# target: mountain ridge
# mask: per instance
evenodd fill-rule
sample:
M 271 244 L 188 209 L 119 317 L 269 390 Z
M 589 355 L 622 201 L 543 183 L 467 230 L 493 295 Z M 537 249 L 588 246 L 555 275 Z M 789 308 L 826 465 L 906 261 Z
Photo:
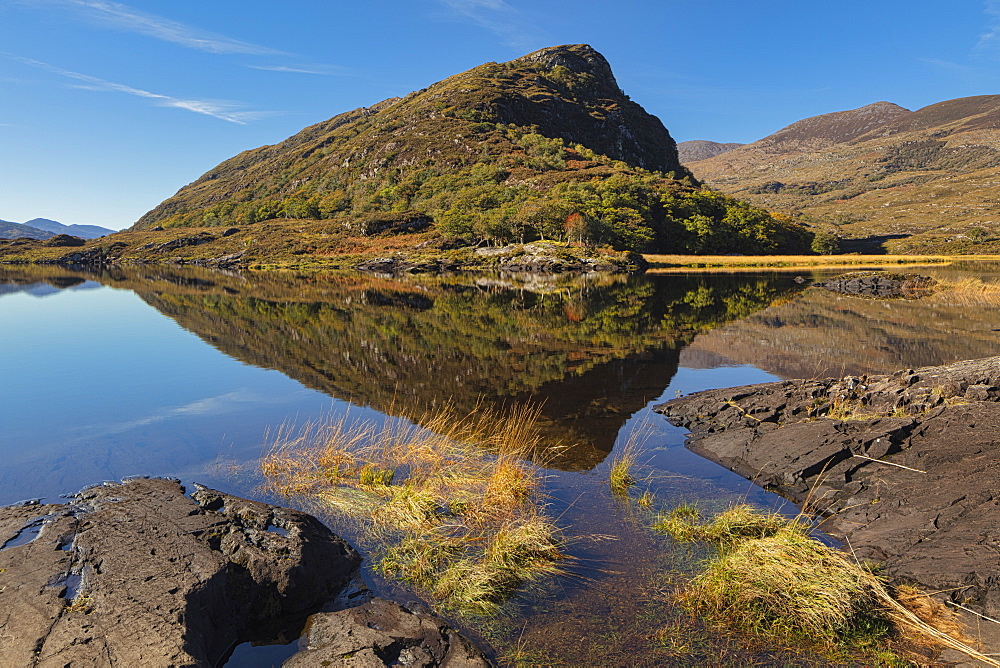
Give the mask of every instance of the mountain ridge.
M 719 154 L 746 145 L 742 143 L 721 143 L 705 140 L 689 140 L 677 144 L 678 156 L 681 163 L 686 165 L 691 162 L 709 158 Z
M 53 233 L 26 224 L 16 223 L 9 221 L 0 220 L 0 238 L 5 239 L 12 239 L 23 238 L 43 240 L 54 236 Z
M 67 225 L 54 220 L 43 218 L 33 218 L 23 224 L 56 234 L 66 234 L 87 239 L 99 237 L 114 233 L 116 231 L 104 227 L 93 225 L 85 225 L 73 224 Z
M 991 195 L 1000 176 L 1000 95 L 985 95 L 943 101 L 912 111 L 884 101 L 856 109 L 803 119 L 751 144 L 686 165 L 709 185 L 769 209 L 783 211 L 846 238 L 859 239 L 857 250 L 925 253 L 1000 252 L 1000 207 Z

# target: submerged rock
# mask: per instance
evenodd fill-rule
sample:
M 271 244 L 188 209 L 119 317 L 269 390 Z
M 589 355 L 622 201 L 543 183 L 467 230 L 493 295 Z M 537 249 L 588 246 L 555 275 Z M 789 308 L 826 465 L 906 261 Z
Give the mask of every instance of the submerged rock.
M 849 545 L 858 558 L 870 558 L 884 563 L 889 575 L 947 593 L 955 600 L 976 602 L 992 617 L 1000 614 L 1000 404 L 1000 356 L 879 376 L 850 376 L 838 379 L 788 381 L 701 392 L 655 407 L 673 422 L 691 429 L 690 449 L 827 517 L 822 529 Z
M 296 636 L 306 616 L 318 610 L 348 583 L 362 559 L 345 541 L 307 514 L 200 488 L 188 498 L 179 482 L 161 479 L 137 479 L 87 488 L 61 504 L 27 503 L 0 509 L 0 656 L 4 665 L 29 666 L 106 665 L 219 665 L 239 642 L 279 640 L 286 632 Z
M 415 668 L 485 668 L 492 665 L 479 650 L 440 618 L 428 612 L 415 611 L 383 599 L 374 599 L 360 606 L 334 612 L 316 614 L 310 618 L 307 633 L 307 646 L 284 663 L 283 668 L 308 668 L 314 666 L 350 666 L 358 668 L 378 668 L 382 666 L 411 666 Z

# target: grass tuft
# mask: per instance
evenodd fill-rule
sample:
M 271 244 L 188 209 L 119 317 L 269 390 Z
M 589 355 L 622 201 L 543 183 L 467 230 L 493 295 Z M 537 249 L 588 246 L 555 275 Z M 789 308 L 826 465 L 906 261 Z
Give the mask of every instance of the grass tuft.
M 774 513 L 761 512 L 747 505 L 735 505 L 708 522 L 702 522 L 697 509 L 684 505 L 658 520 L 654 527 L 680 542 L 703 541 L 712 544 L 717 550 L 679 598 L 684 605 L 718 624 L 781 642 L 806 640 L 836 646 L 870 646 L 898 636 L 952 647 L 992 666 L 1000 664 L 973 649 L 947 615 L 926 613 L 930 604 L 911 590 L 893 589 L 869 568 L 810 536 L 810 525 L 800 517 L 791 520 Z M 922 615 L 913 601 L 921 603 Z
M 456 415 L 448 407 L 425 415 L 421 428 L 400 420 L 388 420 L 383 426 L 344 419 L 326 423 L 310 423 L 296 430 L 286 426 L 277 433 L 261 467 L 272 490 L 289 495 L 307 495 L 354 522 L 359 528 L 365 548 L 372 552 L 376 571 L 410 583 L 439 600 L 445 607 L 487 615 L 523 584 L 562 572 L 564 559 L 562 531 L 545 513 L 540 468 L 524 458 L 539 449 L 541 438 L 534 426 L 539 414 L 535 408 L 521 407 L 502 412 L 480 407 L 468 414 Z

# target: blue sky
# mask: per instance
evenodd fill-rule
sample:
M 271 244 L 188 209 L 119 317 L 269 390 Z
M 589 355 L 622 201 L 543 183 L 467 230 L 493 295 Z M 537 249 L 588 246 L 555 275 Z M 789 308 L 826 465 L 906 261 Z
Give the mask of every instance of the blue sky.
M 1000 0 L 941 3 L 924 0 L 811 3 L 802 1 L 690 0 L 384 0 L 375 4 L 332 0 L 0 0 L 0 219 L 22 222 L 35 216 L 120 229 L 218 163 L 243 150 L 279 141 L 305 127 L 341 112 L 415 90 L 486 61 L 506 61 L 547 45 L 588 42 L 608 58 L 624 91 L 663 121 L 676 140 L 753 141 L 801 118 L 887 100 L 912 109 L 956 97 L 1000 93 Z

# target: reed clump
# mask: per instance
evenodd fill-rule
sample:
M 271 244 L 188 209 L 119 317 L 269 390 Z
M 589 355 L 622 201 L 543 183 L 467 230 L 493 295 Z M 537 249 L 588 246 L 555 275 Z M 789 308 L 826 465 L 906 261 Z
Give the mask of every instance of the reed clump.
M 653 527 L 681 542 L 705 541 L 716 549 L 680 596 L 681 603 L 715 623 L 779 642 L 798 641 L 818 642 L 832 647 L 869 646 L 898 637 L 955 648 L 991 666 L 1000 664 L 974 649 L 948 614 L 926 615 L 927 601 L 909 589 L 895 589 L 865 565 L 811 537 L 809 524 L 802 516 L 792 519 L 738 504 L 705 522 L 695 508 L 685 505 L 658 519 Z M 913 601 L 919 601 L 924 610 L 915 610 Z
M 379 573 L 408 582 L 437 599 L 443 606 L 465 612 L 490 613 L 522 584 L 563 572 L 563 535 L 554 521 L 546 515 L 540 467 L 525 460 L 529 453 L 537 453 L 541 438 L 535 428 L 538 410 L 524 407 L 501 411 L 483 407 L 462 416 L 445 407 L 419 419 L 420 426 L 392 418 L 383 424 L 342 420 L 279 430 L 261 467 L 271 489 L 283 494 L 308 496 L 355 523 Z
M 981 306 L 1000 306 L 1000 282 L 984 280 L 976 277 L 968 277 L 959 279 L 937 278 L 939 284 L 934 298 L 950 305 Z

